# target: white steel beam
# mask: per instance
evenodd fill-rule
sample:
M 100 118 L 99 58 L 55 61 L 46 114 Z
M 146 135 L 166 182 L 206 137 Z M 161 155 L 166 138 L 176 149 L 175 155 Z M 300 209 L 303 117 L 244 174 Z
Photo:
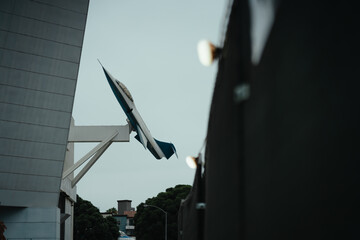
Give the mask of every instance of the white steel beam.
M 112 141 L 108 141 L 103 147 L 99 149 L 96 153 L 82 169 L 75 177 L 71 182 L 71 186 L 74 187 L 88 171 L 95 163 L 106 150 L 112 143 Z
M 92 156 L 98 151 L 103 148 L 106 144 L 112 141 L 119 133 L 117 130 L 115 131 L 105 139 L 103 140 L 89 152 L 78 161 L 71 167 L 63 172 L 63 176 L 62 179 L 64 179 L 77 169 L 79 167 Z
M 68 142 L 100 142 L 111 134 L 115 132 L 116 130 L 119 134 L 113 139 L 112 138 L 112 142 L 129 142 L 129 133 L 132 131 L 128 123 L 127 125 L 107 126 L 71 126 L 70 129 L 69 133 Z

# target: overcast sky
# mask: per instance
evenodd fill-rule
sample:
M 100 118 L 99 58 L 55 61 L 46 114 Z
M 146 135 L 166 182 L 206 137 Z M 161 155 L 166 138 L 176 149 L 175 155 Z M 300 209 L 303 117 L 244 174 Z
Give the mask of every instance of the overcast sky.
M 73 114 L 76 125 L 126 125 L 126 117 L 111 90 L 97 59 L 99 59 L 107 70 L 127 87 L 133 96 L 136 107 L 154 137 L 159 140 L 173 142 L 178 152 L 178 159 L 174 156 L 169 159 L 156 160 L 151 153 L 135 140 L 133 132 L 128 143 L 113 143 L 98 161 L 77 185 L 78 194 L 83 198 L 90 201 L 102 211 L 117 206 L 117 200 L 130 199 L 133 207 L 165 190 L 178 184 L 192 184 L 195 172 L 186 166 L 185 157 L 189 155 L 197 155 L 206 135 L 209 111 L 217 68 L 216 63 L 209 67 L 202 66 L 198 60 L 196 47 L 199 40 L 207 39 L 216 44 L 220 41 L 223 31 L 223 26 L 228 0 L 90 0 L 88 15 L 74 105 Z M 75 162 L 85 154 L 96 144 L 75 144 Z

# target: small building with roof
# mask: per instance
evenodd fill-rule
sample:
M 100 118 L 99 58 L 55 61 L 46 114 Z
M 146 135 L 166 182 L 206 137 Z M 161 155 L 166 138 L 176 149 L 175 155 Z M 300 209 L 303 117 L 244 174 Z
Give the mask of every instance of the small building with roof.
M 117 222 L 118 228 L 119 226 L 119 231 L 124 233 L 129 236 L 134 236 L 135 234 L 134 217 L 136 213 L 135 209 L 131 206 L 131 204 L 132 200 L 118 200 L 118 209 L 117 214 L 111 213 L 101 213 L 103 217 L 111 216 L 115 218 Z

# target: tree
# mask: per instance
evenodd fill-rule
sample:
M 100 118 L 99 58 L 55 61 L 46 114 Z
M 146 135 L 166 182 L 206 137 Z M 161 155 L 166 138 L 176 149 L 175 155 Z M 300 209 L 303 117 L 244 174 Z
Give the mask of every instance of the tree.
M 156 197 L 150 198 L 145 201 L 145 203 L 141 203 L 137 208 L 137 212 L 134 218 L 135 224 L 136 240 L 145 240 L 160 239 L 164 236 L 165 232 L 164 226 L 165 222 L 165 214 L 160 210 L 156 208 L 150 206 L 146 207 L 143 205 L 152 205 L 160 208 L 167 212 L 167 235 L 169 240 L 176 240 L 178 236 L 177 234 L 178 228 L 177 222 L 178 220 L 178 211 L 180 206 L 181 200 L 186 198 L 190 191 L 191 187 L 190 185 L 178 185 L 173 188 L 169 188 L 164 192 L 159 193 Z
M 116 220 L 112 217 L 103 218 L 100 213 L 99 209 L 92 205 L 90 201 L 84 200 L 77 195 L 77 202 L 75 203 L 74 214 L 74 240 L 96 240 L 100 239 L 105 240 L 116 240 L 119 235 L 119 230 L 116 224 Z
M 109 227 L 109 230 L 112 236 L 112 239 L 118 239 L 119 235 L 120 235 L 119 233 L 119 229 L 117 225 L 117 222 L 115 218 L 111 216 L 109 216 L 105 218 L 107 223 Z
M 107 213 L 116 214 L 118 214 L 118 212 L 116 208 L 113 207 L 109 209 L 105 212 Z

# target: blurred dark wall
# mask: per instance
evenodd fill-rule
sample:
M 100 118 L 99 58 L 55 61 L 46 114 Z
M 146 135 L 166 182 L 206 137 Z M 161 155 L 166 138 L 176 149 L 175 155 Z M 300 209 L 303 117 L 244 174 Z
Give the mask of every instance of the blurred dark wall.
M 273 27 L 259 64 L 253 67 L 250 60 L 249 19 L 247 1 L 235 1 L 230 18 L 223 53 L 220 59 L 209 122 L 206 155 L 206 186 L 205 239 L 329 239 L 360 239 L 359 200 L 359 183 L 360 155 L 358 146 L 360 115 L 358 60 L 359 53 L 358 18 L 355 7 L 348 3 L 340 2 L 315 2 L 314 1 L 280 1 Z M 248 84 L 250 88 L 250 96 L 246 101 L 234 102 L 234 89 L 242 84 Z

